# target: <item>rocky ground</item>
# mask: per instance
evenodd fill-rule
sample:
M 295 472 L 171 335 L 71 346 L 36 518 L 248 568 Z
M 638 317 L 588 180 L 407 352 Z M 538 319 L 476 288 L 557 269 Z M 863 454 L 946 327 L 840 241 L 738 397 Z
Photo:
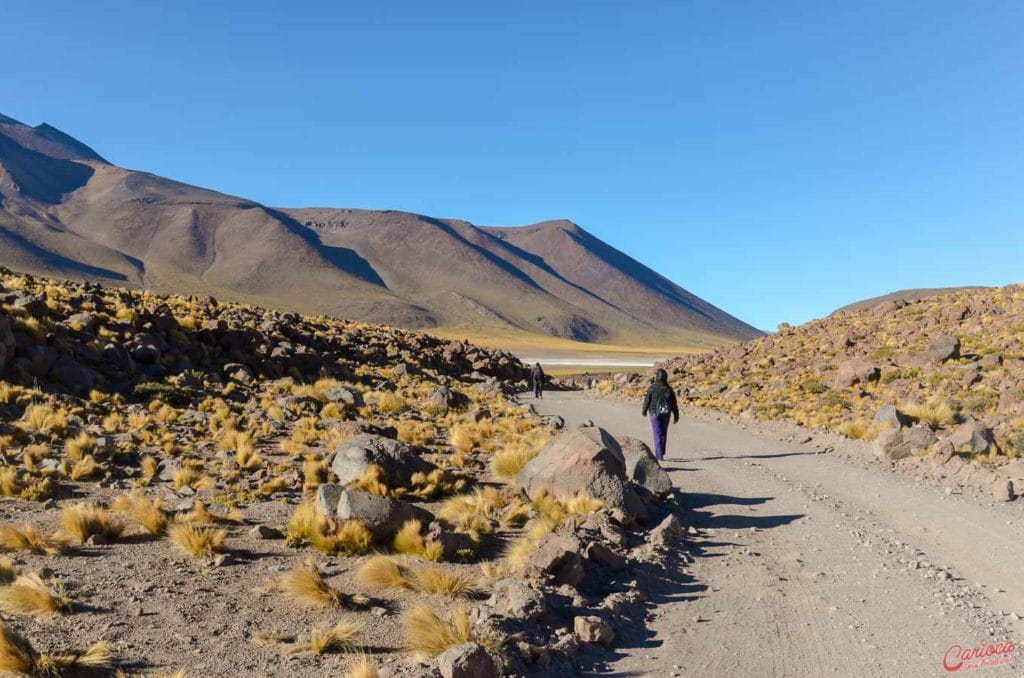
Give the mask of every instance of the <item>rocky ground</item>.
M 600 663 L 644 606 L 648 585 L 685 560 L 677 548 L 684 536 L 671 483 L 639 441 L 614 438 L 594 424 L 567 429 L 559 416 L 542 416 L 508 396 L 525 385 L 526 368 L 510 355 L 407 331 L 218 302 L 213 298 L 167 297 L 0 272 L 0 552 L 0 669 L 27 675 L 97 674 L 168 675 L 410 676 L 573 675 Z
M 849 439 L 872 441 L 878 457 L 905 467 L 927 469 L 930 474 L 962 484 L 982 486 L 994 496 L 1011 501 L 1024 486 L 1024 462 L 1014 460 L 1024 452 L 1024 285 L 996 289 L 964 290 L 916 301 L 887 300 L 871 308 L 843 311 L 798 327 L 780 326 L 778 333 L 711 353 L 678 357 L 662 365 L 685 402 L 754 420 L 791 422 L 816 432 L 835 432 Z M 603 394 L 614 392 L 639 399 L 650 378 L 645 374 L 632 374 L 589 384 Z

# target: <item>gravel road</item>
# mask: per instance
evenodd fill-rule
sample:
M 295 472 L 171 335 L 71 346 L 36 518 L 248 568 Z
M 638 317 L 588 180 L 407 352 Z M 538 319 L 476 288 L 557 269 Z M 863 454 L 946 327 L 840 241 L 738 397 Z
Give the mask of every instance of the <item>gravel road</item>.
M 692 544 L 693 563 L 652 591 L 653 607 L 646 626 L 627 635 L 604 675 L 635 676 L 950 676 L 942 661 L 958 664 L 951 646 L 971 647 L 1021 639 L 1024 613 L 1024 500 L 998 505 L 973 496 L 944 493 L 940 487 L 917 483 L 798 445 L 764 439 L 738 425 L 685 419 L 670 431 L 667 468 L 685 494 L 683 515 L 699 532 Z M 649 427 L 636 404 L 590 398 L 579 393 L 549 393 L 540 401 L 524 398 L 542 413 L 562 415 L 571 427 L 588 418 L 615 434 L 650 439 Z M 955 673 L 985 676 L 1024 676 L 1024 655 L 1018 650 L 1006 656 L 1014 663 L 970 669 L 968 661 Z

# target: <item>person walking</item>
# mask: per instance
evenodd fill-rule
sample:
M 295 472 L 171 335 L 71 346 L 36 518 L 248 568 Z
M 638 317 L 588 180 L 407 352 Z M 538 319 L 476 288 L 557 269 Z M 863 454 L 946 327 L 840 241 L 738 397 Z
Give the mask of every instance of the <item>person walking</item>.
M 531 376 L 534 393 L 534 397 L 539 399 L 542 398 L 542 394 L 544 383 L 546 376 L 539 362 L 535 362 L 531 370 Z
M 664 369 L 657 369 L 654 378 L 646 393 L 643 403 L 642 412 L 643 416 L 649 416 L 653 432 L 655 457 L 658 461 L 662 461 L 665 455 L 670 417 L 674 418 L 674 423 L 678 424 L 679 418 L 679 411 L 675 392 L 668 383 L 668 375 Z

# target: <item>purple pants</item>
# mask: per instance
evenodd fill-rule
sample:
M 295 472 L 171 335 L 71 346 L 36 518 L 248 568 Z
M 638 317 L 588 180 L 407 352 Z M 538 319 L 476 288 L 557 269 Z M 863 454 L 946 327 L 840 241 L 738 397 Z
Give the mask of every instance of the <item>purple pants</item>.
M 664 459 L 667 441 L 667 435 L 671 414 L 664 414 L 662 415 L 654 415 L 650 416 L 654 442 L 654 452 L 657 459 L 662 460 Z

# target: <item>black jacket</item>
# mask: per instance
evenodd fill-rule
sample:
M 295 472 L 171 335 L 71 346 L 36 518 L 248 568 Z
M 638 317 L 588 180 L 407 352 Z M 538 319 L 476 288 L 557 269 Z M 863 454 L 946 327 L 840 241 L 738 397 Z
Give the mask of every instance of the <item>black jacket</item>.
M 543 370 L 539 365 L 536 365 L 531 368 L 531 377 L 534 384 L 544 384 L 546 376 Z
M 644 416 L 671 413 L 677 422 L 679 418 L 679 412 L 675 391 L 665 382 L 655 381 L 647 390 L 643 403 L 642 413 Z

